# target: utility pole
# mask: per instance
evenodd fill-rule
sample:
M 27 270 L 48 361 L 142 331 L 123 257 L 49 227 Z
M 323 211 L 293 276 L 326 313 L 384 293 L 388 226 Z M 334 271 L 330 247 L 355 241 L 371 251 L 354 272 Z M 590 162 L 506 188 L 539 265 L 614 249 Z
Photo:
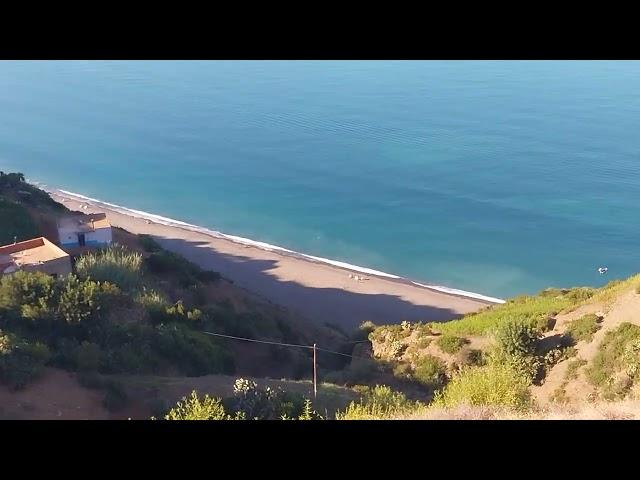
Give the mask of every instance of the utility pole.
M 316 345 L 314 342 L 313 347 L 313 379 L 314 399 L 318 398 L 317 397 L 317 372 L 316 349 Z

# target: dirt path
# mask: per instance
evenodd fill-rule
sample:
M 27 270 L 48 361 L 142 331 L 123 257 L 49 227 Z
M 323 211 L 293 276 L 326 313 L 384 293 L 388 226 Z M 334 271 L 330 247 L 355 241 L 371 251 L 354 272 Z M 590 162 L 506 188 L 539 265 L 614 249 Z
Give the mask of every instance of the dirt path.
M 542 405 L 549 402 L 551 396 L 565 381 L 565 376 L 569 362 L 575 359 L 581 359 L 587 362 L 585 366 L 579 367 L 577 379 L 569 380 L 565 387 L 566 396 L 572 401 L 586 402 L 595 391 L 594 387 L 587 380 L 584 373 L 585 367 L 589 365 L 597 353 L 599 347 L 607 332 L 617 328 L 621 323 L 628 322 L 640 325 L 640 296 L 633 291 L 622 294 L 608 309 L 601 303 L 585 305 L 574 311 L 567 314 L 558 316 L 558 320 L 552 334 L 563 333 L 570 322 L 586 314 L 593 313 L 604 316 L 601 326 L 602 328 L 596 332 L 590 342 L 581 341 L 576 344 L 577 355 L 570 359 L 560 362 L 551 369 L 543 385 L 538 387 L 532 387 L 532 393 L 537 402 Z
M 47 368 L 41 378 L 30 384 L 23 390 L 15 392 L 4 386 L 0 386 L 0 419 L 69 420 L 88 420 L 109 419 L 110 415 L 102 405 L 103 396 L 101 392 L 89 390 L 79 385 L 73 374 L 57 369 Z

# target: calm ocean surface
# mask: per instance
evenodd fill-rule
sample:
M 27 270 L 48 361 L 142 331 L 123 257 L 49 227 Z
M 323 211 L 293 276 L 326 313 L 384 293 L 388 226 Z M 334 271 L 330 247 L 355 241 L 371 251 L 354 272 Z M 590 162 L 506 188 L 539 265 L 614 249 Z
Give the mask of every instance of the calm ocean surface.
M 328 61 L 125 62 L 78 61 L 74 62 L 0 62 L 0 170 L 23 171 L 28 178 L 92 197 L 300 251 L 429 282 L 500 297 L 533 292 L 548 286 L 596 285 L 640 271 L 640 62 L 488 62 Z M 608 265 L 610 274 L 600 277 L 595 268 Z

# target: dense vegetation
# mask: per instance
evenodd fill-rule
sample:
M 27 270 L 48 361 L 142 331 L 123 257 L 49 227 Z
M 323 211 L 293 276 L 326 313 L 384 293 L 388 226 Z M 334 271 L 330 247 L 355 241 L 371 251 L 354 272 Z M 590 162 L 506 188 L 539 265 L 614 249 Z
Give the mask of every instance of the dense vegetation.
M 199 332 L 190 325 L 189 311 L 168 315 L 155 324 L 144 320 L 150 314 L 141 309 L 142 323 L 132 322 L 117 315 L 134 308 L 136 299 L 110 282 L 97 282 L 89 278 L 81 279 L 74 275 L 56 279 L 41 273 L 18 272 L 0 279 L 0 329 L 5 332 L 3 344 L 3 378 L 14 386 L 21 387 L 40 370 L 31 367 L 35 360 L 63 368 L 88 372 L 95 371 L 103 373 L 160 373 L 176 369 L 186 375 L 200 375 L 210 373 L 233 373 L 233 361 L 227 348 L 216 340 Z M 16 373 L 13 377 L 7 374 L 8 366 L 13 366 Z
M 10 244 L 14 241 L 23 241 L 39 236 L 39 230 L 31 218 L 27 210 L 21 205 L 15 202 L 0 197 L 0 245 Z

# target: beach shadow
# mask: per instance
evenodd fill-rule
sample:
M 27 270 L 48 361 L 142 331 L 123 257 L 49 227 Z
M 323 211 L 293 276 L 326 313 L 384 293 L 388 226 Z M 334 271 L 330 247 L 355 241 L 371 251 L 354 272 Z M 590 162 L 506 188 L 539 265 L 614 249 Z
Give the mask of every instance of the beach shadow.
M 411 322 L 445 321 L 461 317 L 459 313 L 447 308 L 425 305 L 416 305 L 398 296 L 386 294 L 369 294 L 352 292 L 339 288 L 326 288 L 304 285 L 298 282 L 280 279 L 275 272 L 278 265 L 278 260 L 263 260 L 240 255 L 232 255 L 217 251 L 213 245 L 204 241 L 189 241 L 182 239 L 152 235 L 165 248 L 181 255 L 204 268 L 219 272 L 224 277 L 233 281 L 236 285 L 245 289 L 312 321 L 317 325 L 336 324 L 347 330 L 355 329 L 364 321 L 368 320 L 378 324 L 396 324 L 405 320 Z M 345 278 L 349 274 L 345 271 Z

